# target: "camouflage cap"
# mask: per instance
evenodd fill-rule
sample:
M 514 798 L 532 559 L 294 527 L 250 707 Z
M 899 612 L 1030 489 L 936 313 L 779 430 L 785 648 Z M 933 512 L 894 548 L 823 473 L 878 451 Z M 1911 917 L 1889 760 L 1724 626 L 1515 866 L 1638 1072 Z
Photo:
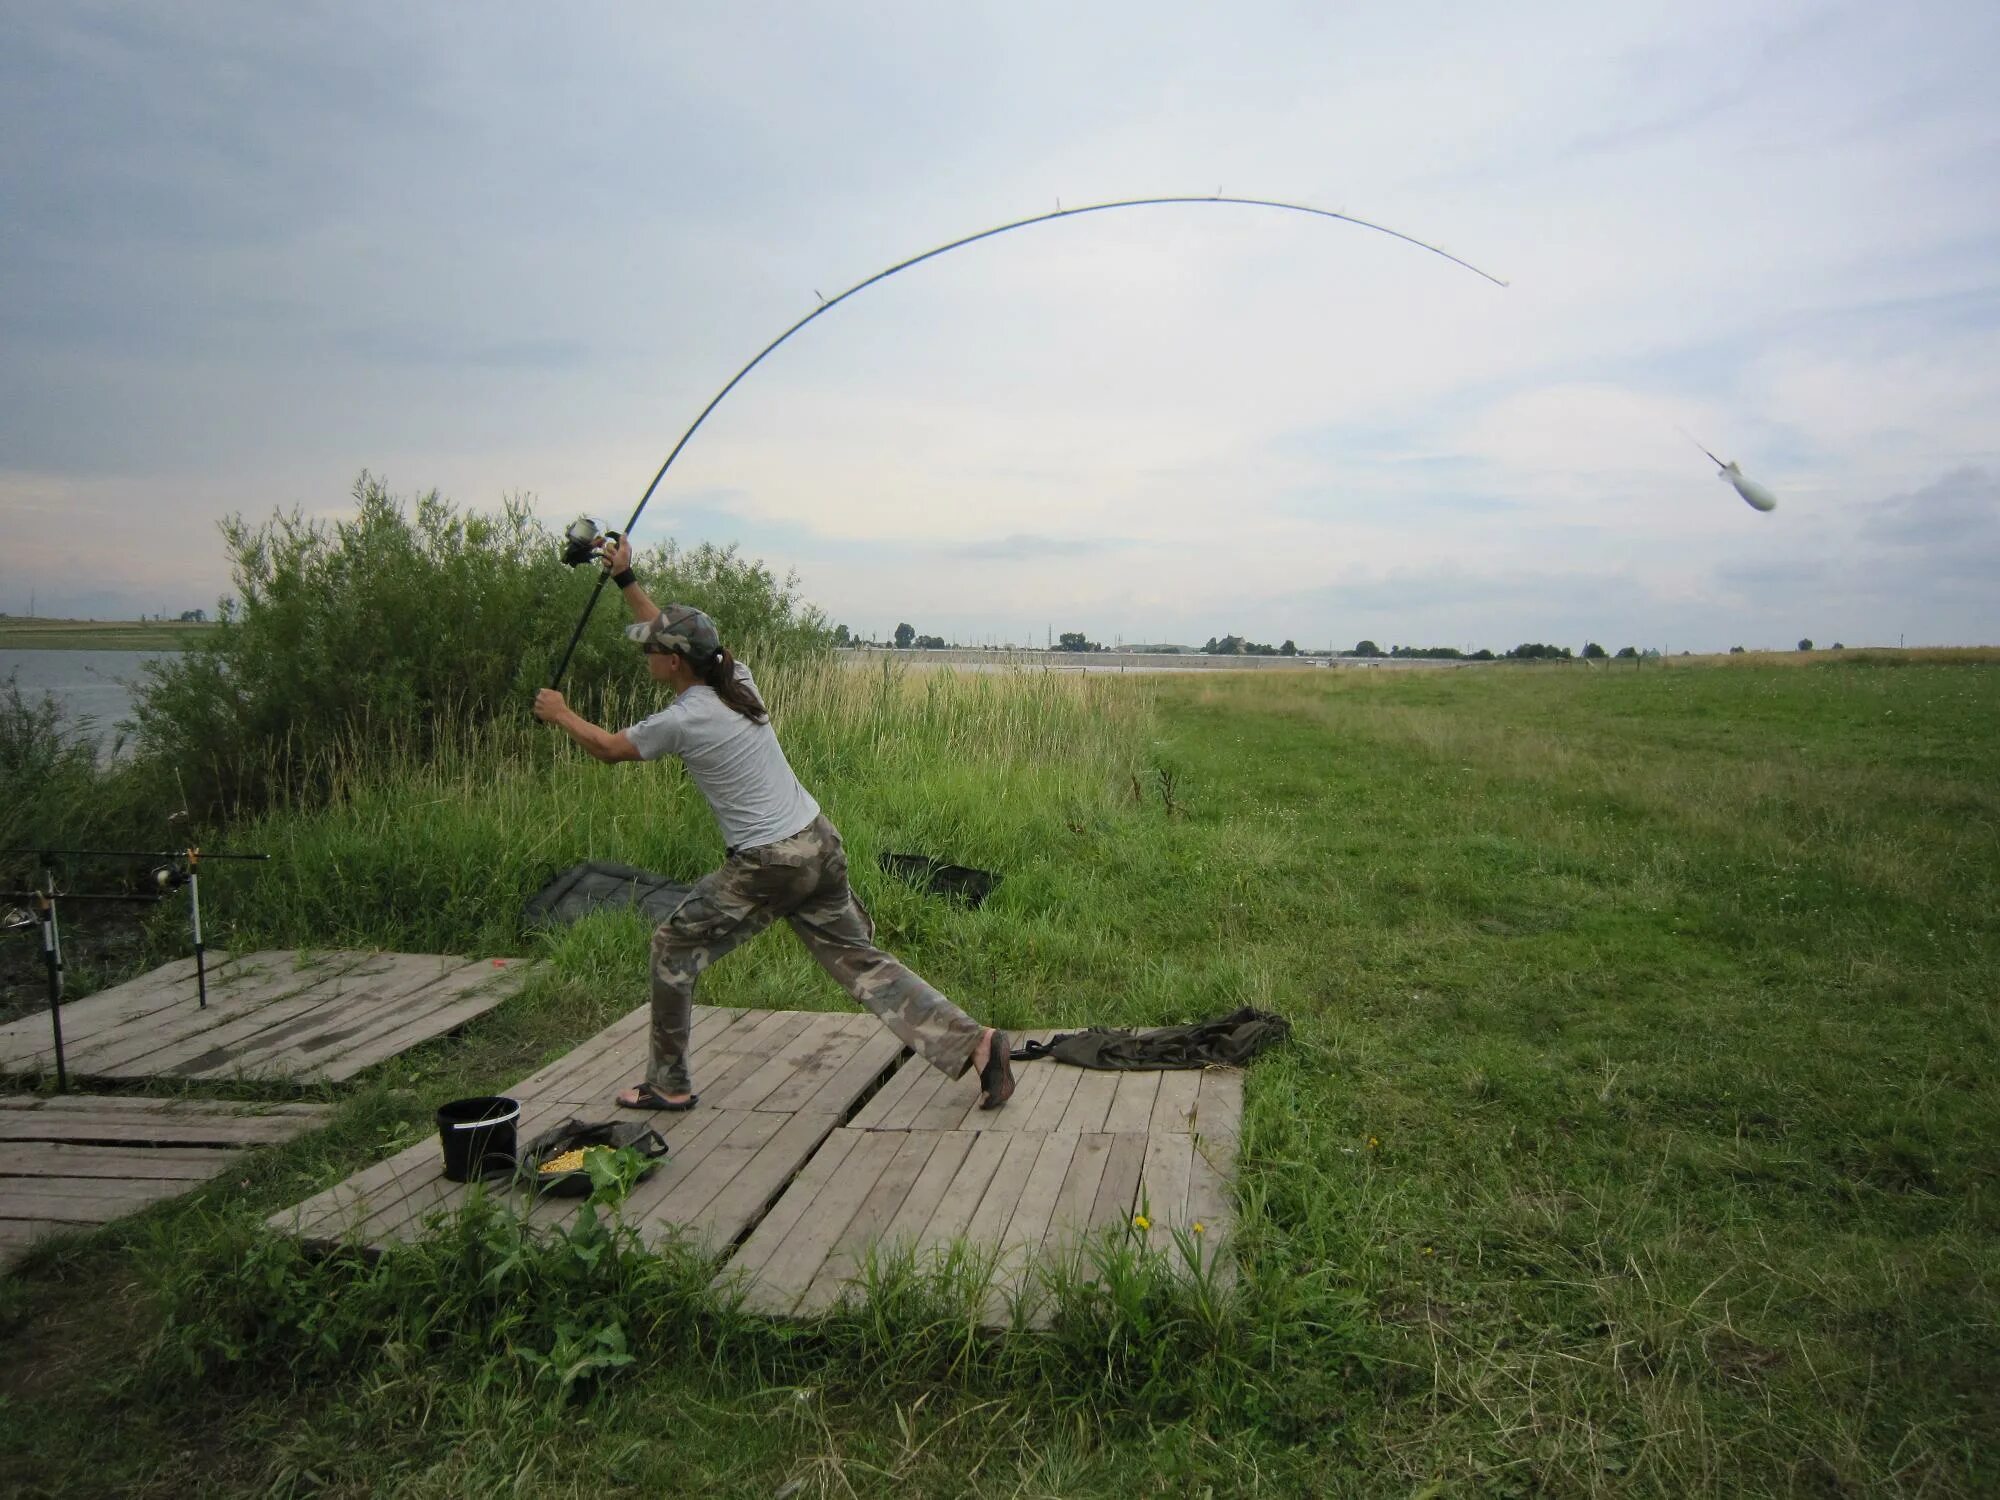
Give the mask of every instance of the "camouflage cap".
M 626 626 L 626 636 L 644 648 L 654 648 L 678 652 L 694 666 L 704 666 L 721 648 L 719 633 L 711 618 L 699 610 L 686 606 L 669 604 L 663 607 L 652 621 Z

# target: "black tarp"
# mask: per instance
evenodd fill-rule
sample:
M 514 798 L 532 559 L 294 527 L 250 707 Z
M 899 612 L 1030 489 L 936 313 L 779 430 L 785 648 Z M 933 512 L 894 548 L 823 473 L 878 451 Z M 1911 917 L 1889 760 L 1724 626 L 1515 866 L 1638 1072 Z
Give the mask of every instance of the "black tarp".
M 1266 1048 L 1290 1037 L 1290 1023 L 1277 1015 L 1246 1007 L 1217 1020 L 1136 1032 L 1101 1027 L 1055 1036 L 1046 1043 L 1031 1041 L 1009 1054 L 1017 1062 L 1045 1059 L 1093 1069 L 1131 1071 L 1197 1068 L 1218 1064 L 1242 1066 Z
M 575 866 L 550 880 L 523 908 L 523 923 L 526 927 L 571 925 L 593 911 L 632 909 L 640 911 L 656 923 L 664 922 L 690 891 L 691 884 L 632 867 L 606 862 L 590 861 Z

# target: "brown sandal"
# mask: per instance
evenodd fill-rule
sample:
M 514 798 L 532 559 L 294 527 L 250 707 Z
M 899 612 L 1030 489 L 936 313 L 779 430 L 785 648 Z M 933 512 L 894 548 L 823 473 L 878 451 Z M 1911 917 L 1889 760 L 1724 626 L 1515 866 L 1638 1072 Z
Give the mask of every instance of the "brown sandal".
M 985 1110 L 996 1109 L 1004 1105 L 1014 1092 L 1015 1086 L 1006 1033 L 996 1028 L 991 1032 L 989 1060 L 980 1073 L 980 1083 L 983 1095 L 980 1109 Z

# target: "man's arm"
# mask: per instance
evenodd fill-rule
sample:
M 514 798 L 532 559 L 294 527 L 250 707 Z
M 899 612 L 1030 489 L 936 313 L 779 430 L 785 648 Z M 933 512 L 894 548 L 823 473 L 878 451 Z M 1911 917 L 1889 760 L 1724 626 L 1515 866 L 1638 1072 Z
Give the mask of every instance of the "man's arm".
M 622 585 L 621 593 L 636 623 L 647 623 L 661 612 L 634 575 L 630 581 Z M 606 541 L 601 553 L 602 566 L 616 579 L 619 574 L 630 574 L 633 549 L 628 538 L 621 537 L 615 541 Z
M 590 722 L 568 707 L 562 695 L 553 689 L 542 689 L 537 692 L 533 710 L 537 719 L 558 726 L 573 740 L 596 759 L 609 764 L 642 759 L 637 748 L 624 732 L 612 732 Z

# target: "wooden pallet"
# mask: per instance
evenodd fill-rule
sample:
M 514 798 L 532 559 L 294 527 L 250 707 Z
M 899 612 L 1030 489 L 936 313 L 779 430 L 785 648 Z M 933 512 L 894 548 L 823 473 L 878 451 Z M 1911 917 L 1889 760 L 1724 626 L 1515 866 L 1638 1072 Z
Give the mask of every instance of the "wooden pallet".
M 623 1215 L 650 1243 L 685 1234 L 713 1252 L 727 1248 L 755 1221 L 860 1100 L 897 1063 L 902 1047 L 872 1015 L 695 1007 L 692 1042 L 700 1100 L 692 1111 L 648 1116 L 670 1143 L 669 1155 L 627 1200 Z M 440 1142 L 432 1135 L 271 1219 L 272 1225 L 316 1243 L 353 1243 L 376 1250 L 421 1235 L 429 1218 L 462 1205 L 471 1189 L 443 1179 Z M 612 1095 L 645 1076 L 648 1048 L 648 1010 L 642 1007 L 505 1092 L 523 1105 L 517 1134 L 521 1143 L 572 1116 L 598 1120 L 620 1116 Z M 579 1207 L 576 1199 L 533 1200 L 504 1188 L 529 1222 L 551 1225 L 567 1222 Z
M 301 1103 L 246 1105 L 205 1101 L 66 1095 L 47 1099 L 0 1095 L 0 1271 L 36 1240 L 52 1232 L 94 1227 L 182 1193 L 228 1169 L 250 1149 L 287 1140 L 324 1122 L 329 1106 Z
M 821 1150 L 733 1256 L 723 1275 L 739 1279 L 748 1309 L 770 1315 L 811 1315 L 859 1293 L 868 1260 L 933 1262 L 950 1253 L 987 1276 L 981 1321 L 992 1327 L 1043 1321 L 1048 1271 L 1091 1277 L 1090 1243 L 1108 1238 L 1188 1271 L 1196 1263 L 1226 1282 L 1231 1270 L 1222 1255 L 1233 1217 L 1229 1187 L 1242 1111 L 1242 1073 L 1236 1069 L 1131 1073 L 1096 1072 L 1048 1062 L 1016 1064 L 1017 1091 L 1005 1109 L 984 1112 L 972 1077 L 949 1080 L 912 1057 Z
M 991 1270 L 983 1316 L 993 1326 L 1041 1317 L 1039 1270 L 1059 1261 L 1086 1275 L 1085 1242 L 1103 1234 L 1184 1267 L 1188 1244 L 1204 1268 L 1226 1279 L 1232 1170 L 1242 1107 L 1241 1071 L 1104 1074 L 1046 1062 L 1017 1065 L 1017 1094 L 1002 1111 L 980 1111 L 975 1077 L 949 1079 L 905 1052 L 873 1015 L 695 1008 L 692 1051 L 701 1103 L 691 1112 L 650 1117 L 670 1142 L 670 1155 L 625 1203 L 624 1216 L 650 1244 L 680 1234 L 722 1258 L 721 1279 L 741 1285 L 748 1308 L 770 1315 L 812 1315 L 855 1293 L 870 1257 L 966 1252 Z M 419 1236 L 433 1217 L 463 1205 L 471 1189 L 443 1180 L 440 1144 L 433 1135 L 270 1219 L 273 1226 L 316 1243 L 383 1248 Z M 506 1092 L 522 1103 L 521 1141 L 571 1116 L 600 1120 L 617 1114 L 611 1095 L 645 1073 L 648 1011 L 640 1008 Z M 502 1188 L 531 1224 L 558 1225 L 575 1216 L 576 1199 L 535 1200 Z
M 464 1024 L 500 1004 L 518 985 L 529 965 L 517 961 L 341 951 L 312 955 L 271 951 L 222 957 L 208 968 L 208 1006 L 198 1006 L 193 960 L 182 960 L 61 1008 L 65 1059 L 73 1079 L 129 1083 L 159 1079 L 335 1082 Z M 0 1075 L 39 1076 L 54 1073 L 54 1054 L 49 1016 L 37 1011 L 0 1027 Z

